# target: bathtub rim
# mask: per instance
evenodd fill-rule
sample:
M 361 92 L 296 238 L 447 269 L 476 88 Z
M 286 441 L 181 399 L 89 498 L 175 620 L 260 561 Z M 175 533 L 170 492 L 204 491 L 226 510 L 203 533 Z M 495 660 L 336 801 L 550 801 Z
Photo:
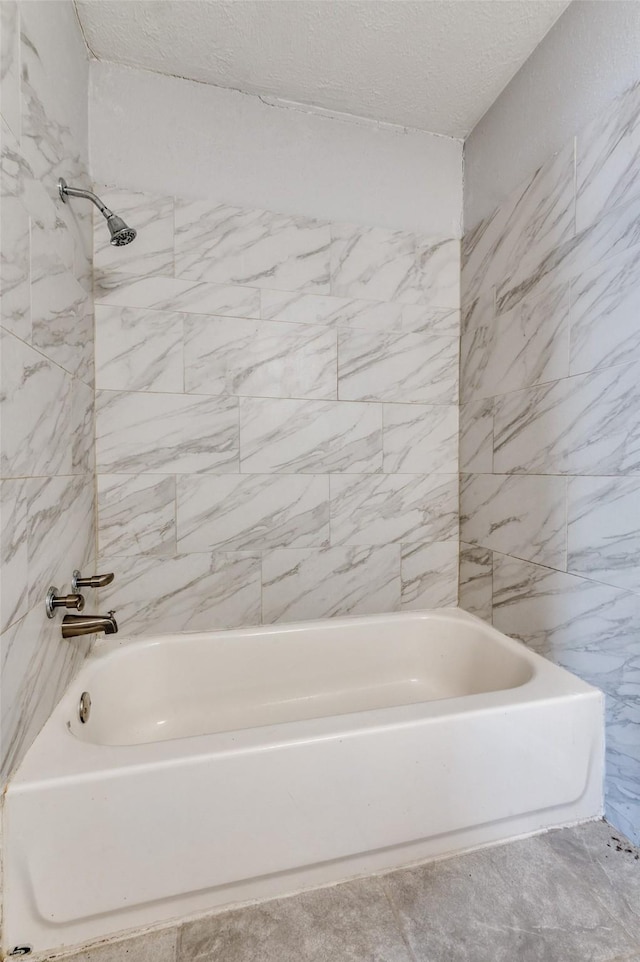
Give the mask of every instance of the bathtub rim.
M 412 726 L 427 719 L 501 712 L 538 702 L 590 698 L 599 690 L 473 615 L 458 608 L 441 608 L 416 611 L 330 619 L 331 625 L 366 625 L 370 623 L 443 620 L 467 622 L 482 629 L 495 642 L 527 661 L 532 670 L 531 677 L 520 685 L 509 688 L 399 706 L 393 706 L 292 721 L 231 731 L 186 736 L 160 741 L 118 745 L 106 745 L 81 739 L 70 730 L 69 718 L 75 710 L 80 692 L 88 685 L 92 671 L 104 659 L 125 658 L 133 644 L 138 650 L 152 648 L 160 642 L 174 639 L 177 645 L 188 639 L 204 638 L 236 632 L 253 635 L 272 634 L 283 631 L 293 632 L 327 625 L 329 619 L 201 632 L 188 632 L 146 637 L 124 636 L 115 648 L 107 642 L 96 646 L 70 684 L 9 782 L 7 790 L 13 794 L 53 782 L 111 777 L 138 768 L 175 766 L 193 759 L 226 754 L 268 750 L 289 744 L 342 737 L 356 737 L 361 733 L 393 727 Z

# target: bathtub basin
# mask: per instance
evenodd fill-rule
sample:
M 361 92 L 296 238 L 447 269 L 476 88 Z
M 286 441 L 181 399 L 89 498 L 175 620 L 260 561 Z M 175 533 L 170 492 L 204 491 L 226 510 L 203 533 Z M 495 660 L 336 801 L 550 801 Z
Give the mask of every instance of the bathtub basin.
M 24 943 L 41 952 L 97 940 L 121 931 L 395 867 L 598 816 L 602 813 L 603 706 L 600 692 L 461 610 L 440 610 L 101 643 L 83 667 L 29 751 L 7 791 L 4 813 L 5 950 Z M 92 707 L 86 724 L 80 722 L 78 706 L 82 692 L 90 692 Z

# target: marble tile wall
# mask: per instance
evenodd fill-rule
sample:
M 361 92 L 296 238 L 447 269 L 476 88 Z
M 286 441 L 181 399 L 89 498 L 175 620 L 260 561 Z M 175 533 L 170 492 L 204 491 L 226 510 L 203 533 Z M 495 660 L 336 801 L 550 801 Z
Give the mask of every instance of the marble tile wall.
M 284 214 L 106 188 L 99 193 L 140 232 L 134 245 L 110 249 L 100 224 L 95 233 L 97 453 L 100 565 L 116 571 L 116 580 L 100 601 L 116 608 L 123 631 L 135 634 L 222 627 L 457 604 L 458 540 L 459 241 L 380 229 L 325 223 Z
M 43 601 L 50 584 L 68 588 L 73 567 L 92 568 L 95 557 L 93 322 L 91 216 L 87 205 L 64 206 L 56 195 L 58 176 L 88 187 L 86 132 L 88 62 L 71 2 L 4 2 L 0 4 L 1 23 L 0 82 L 1 157 L 0 176 L 0 524 L 0 641 L 1 653 L 0 786 L 13 771 L 87 653 L 87 643 L 61 641 L 59 619 L 48 621 Z
M 602 688 L 607 694 L 607 813 L 610 820 L 637 843 L 640 833 L 640 85 L 623 94 L 602 117 L 597 117 L 488 217 L 469 232 L 463 241 L 460 441 L 461 605 Z

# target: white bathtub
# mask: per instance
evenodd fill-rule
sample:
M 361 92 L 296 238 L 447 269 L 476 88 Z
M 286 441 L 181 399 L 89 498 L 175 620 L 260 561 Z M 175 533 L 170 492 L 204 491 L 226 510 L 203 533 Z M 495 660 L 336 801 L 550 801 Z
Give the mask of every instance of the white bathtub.
M 443 610 L 121 642 L 105 641 L 88 660 L 37 739 L 7 791 L 5 806 L 5 949 L 25 943 L 40 951 L 92 941 L 116 932 L 402 865 L 602 814 L 603 710 L 601 693 L 464 612 Z M 91 693 L 92 712 L 85 726 L 79 722 L 78 705 L 82 691 Z

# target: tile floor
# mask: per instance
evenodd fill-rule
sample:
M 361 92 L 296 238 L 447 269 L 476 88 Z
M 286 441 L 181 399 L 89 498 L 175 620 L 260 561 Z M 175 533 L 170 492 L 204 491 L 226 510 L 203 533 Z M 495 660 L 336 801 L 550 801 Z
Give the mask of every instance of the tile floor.
M 317 962 L 624 962 L 640 962 L 640 852 L 604 822 L 596 822 L 421 866 L 224 913 L 66 957 L 69 962 Z

